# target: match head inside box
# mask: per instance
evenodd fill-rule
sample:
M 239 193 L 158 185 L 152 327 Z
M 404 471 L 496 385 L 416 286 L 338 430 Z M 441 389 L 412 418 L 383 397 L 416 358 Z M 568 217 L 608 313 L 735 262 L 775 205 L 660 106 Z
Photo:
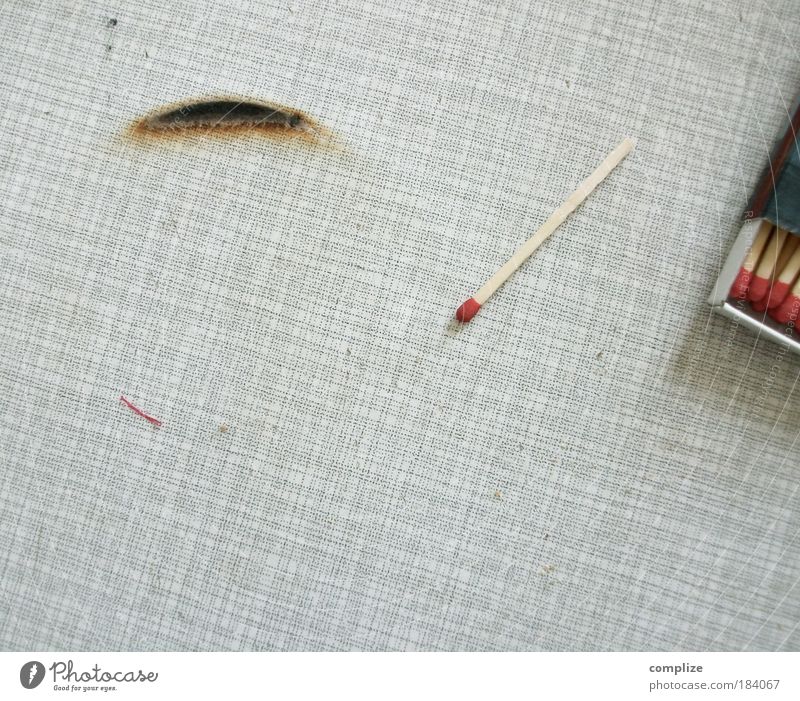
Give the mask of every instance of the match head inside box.
M 796 137 L 800 112 L 795 111 L 791 124 L 777 145 L 745 212 L 745 221 L 726 261 L 709 301 L 717 310 L 759 333 L 783 344 L 800 354 L 800 345 L 795 330 L 800 314 L 800 149 Z
M 800 341 L 797 337 L 796 327 L 800 316 L 800 235 L 776 225 L 768 219 L 760 218 L 745 222 L 725 264 L 709 301 L 718 311 L 736 320 L 761 335 L 779 342 L 800 354 Z

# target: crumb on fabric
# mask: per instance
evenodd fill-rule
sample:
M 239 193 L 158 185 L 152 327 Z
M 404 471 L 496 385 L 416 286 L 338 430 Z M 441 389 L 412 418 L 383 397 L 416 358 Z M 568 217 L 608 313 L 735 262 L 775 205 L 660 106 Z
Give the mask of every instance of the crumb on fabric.
M 219 426 L 219 432 L 222 433 L 227 433 L 229 429 L 229 426 L 225 423 L 224 423 Z

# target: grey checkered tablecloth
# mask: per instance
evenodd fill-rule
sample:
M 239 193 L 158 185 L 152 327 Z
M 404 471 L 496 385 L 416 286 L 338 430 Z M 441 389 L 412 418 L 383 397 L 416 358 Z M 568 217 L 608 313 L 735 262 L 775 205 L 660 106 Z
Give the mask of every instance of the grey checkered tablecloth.
M 710 313 L 705 301 L 737 229 L 739 215 L 800 84 L 800 11 L 793 0 L 659 3 L 603 0 L 489 3 L 478 0 L 419 2 L 33 2 L 10 0 L 0 13 L 0 650 L 51 649 L 797 650 L 800 644 L 799 360 Z M 339 136 L 343 149 L 321 148 L 251 137 L 136 143 L 125 134 L 132 119 L 176 99 L 215 94 L 245 95 L 305 109 Z M 454 308 L 476 289 L 625 135 L 638 137 L 638 148 L 466 328 L 451 325 Z M 120 394 L 164 423 L 158 429 L 119 402 Z

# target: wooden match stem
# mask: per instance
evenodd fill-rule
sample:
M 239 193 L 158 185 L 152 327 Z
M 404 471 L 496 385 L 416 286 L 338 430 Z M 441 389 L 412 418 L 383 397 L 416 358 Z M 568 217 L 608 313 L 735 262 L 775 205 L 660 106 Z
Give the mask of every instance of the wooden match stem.
M 787 284 L 791 284 L 800 271 L 800 244 L 795 249 L 792 255 L 779 273 L 778 280 Z
M 779 257 L 788 233 L 786 230 L 776 227 L 763 253 L 763 256 L 757 266 L 755 271 L 756 277 L 769 278 L 776 269 Z
M 754 271 L 769 240 L 773 225 L 768 220 L 763 220 L 760 225 L 758 232 L 744 261 L 741 267 L 748 271 Z
M 630 152 L 635 145 L 633 140 L 626 138 L 606 158 L 589 177 L 588 176 L 567 199 L 546 221 L 472 297 L 478 304 L 483 305 L 502 285 L 537 249 L 593 191 Z

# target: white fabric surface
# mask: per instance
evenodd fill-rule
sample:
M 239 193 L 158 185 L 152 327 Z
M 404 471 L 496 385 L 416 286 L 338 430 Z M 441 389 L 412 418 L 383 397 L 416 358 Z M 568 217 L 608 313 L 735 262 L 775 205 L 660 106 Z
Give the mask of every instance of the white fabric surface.
M 483 1 L 290 3 L 33 3 L 16 0 L 0 5 L 0 204 L 0 649 L 495 649 L 500 650 L 799 649 L 798 360 L 711 314 L 704 302 L 738 227 L 739 214 L 800 83 L 800 13 L 795 2 L 519 2 L 496 7 Z M 248 137 L 138 146 L 123 136 L 130 120 L 169 101 L 209 94 L 240 94 L 306 109 L 347 142 L 344 153 Z M 449 323 L 454 311 L 626 134 L 639 138 L 637 150 L 468 326 L 458 331 Z M 118 402 L 120 393 L 165 423 L 158 430 Z

